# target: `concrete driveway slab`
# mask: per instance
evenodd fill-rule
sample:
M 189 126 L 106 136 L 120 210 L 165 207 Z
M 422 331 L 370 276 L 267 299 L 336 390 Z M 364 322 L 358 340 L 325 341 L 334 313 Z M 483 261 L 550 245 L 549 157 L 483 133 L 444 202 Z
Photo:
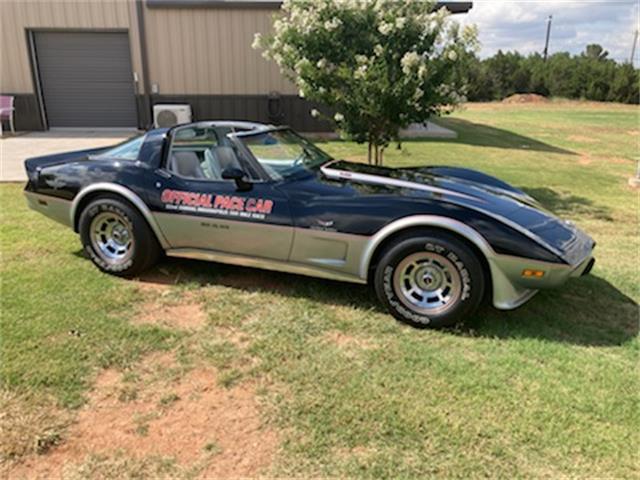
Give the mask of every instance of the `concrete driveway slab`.
M 116 144 L 141 133 L 135 130 L 72 130 L 52 130 L 44 132 L 35 132 L 0 138 L 0 182 L 22 182 L 27 180 L 23 163 L 27 158 L 69 151 L 103 147 Z

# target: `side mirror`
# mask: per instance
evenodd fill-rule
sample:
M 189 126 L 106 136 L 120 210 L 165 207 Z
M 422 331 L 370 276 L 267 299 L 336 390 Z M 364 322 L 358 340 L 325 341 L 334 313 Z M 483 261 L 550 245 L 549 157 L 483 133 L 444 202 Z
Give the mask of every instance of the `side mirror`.
M 233 180 L 236 184 L 237 190 L 244 191 L 251 190 L 252 185 L 249 181 L 245 180 L 246 175 L 244 171 L 238 168 L 230 167 L 223 170 L 221 174 L 223 180 Z

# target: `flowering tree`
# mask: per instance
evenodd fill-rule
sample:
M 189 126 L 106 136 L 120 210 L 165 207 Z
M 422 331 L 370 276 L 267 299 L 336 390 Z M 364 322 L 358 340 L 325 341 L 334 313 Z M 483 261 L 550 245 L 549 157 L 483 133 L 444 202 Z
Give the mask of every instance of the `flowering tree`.
M 300 96 L 329 106 L 336 112 L 332 120 L 342 132 L 358 142 L 369 142 L 369 163 L 382 164 L 384 147 L 398 137 L 398 131 L 412 123 L 423 123 L 431 116 L 448 112 L 463 99 L 464 89 L 458 79 L 463 77 L 456 73 L 458 58 L 476 46 L 476 32 L 474 27 L 461 28 L 450 19 L 446 9 L 435 10 L 435 2 L 428 0 L 284 0 L 282 15 L 275 20 L 273 33 L 267 36 L 257 35 L 253 47 L 265 49 L 263 55 L 277 63 L 284 74 L 298 85 Z M 311 112 L 314 117 L 322 116 L 316 109 Z

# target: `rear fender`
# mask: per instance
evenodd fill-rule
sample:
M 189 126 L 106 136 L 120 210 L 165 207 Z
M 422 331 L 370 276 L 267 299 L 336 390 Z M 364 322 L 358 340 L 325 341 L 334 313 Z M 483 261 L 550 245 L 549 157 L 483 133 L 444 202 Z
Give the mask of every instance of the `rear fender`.
M 110 193 L 118 195 L 130 202 L 143 216 L 149 225 L 163 249 L 167 249 L 170 247 L 152 213 L 142 199 L 136 193 L 125 187 L 119 184 L 103 182 L 90 185 L 81 190 L 73 200 L 70 211 L 70 222 L 76 232 L 78 231 L 78 221 L 81 213 L 88 200 L 101 193 Z

